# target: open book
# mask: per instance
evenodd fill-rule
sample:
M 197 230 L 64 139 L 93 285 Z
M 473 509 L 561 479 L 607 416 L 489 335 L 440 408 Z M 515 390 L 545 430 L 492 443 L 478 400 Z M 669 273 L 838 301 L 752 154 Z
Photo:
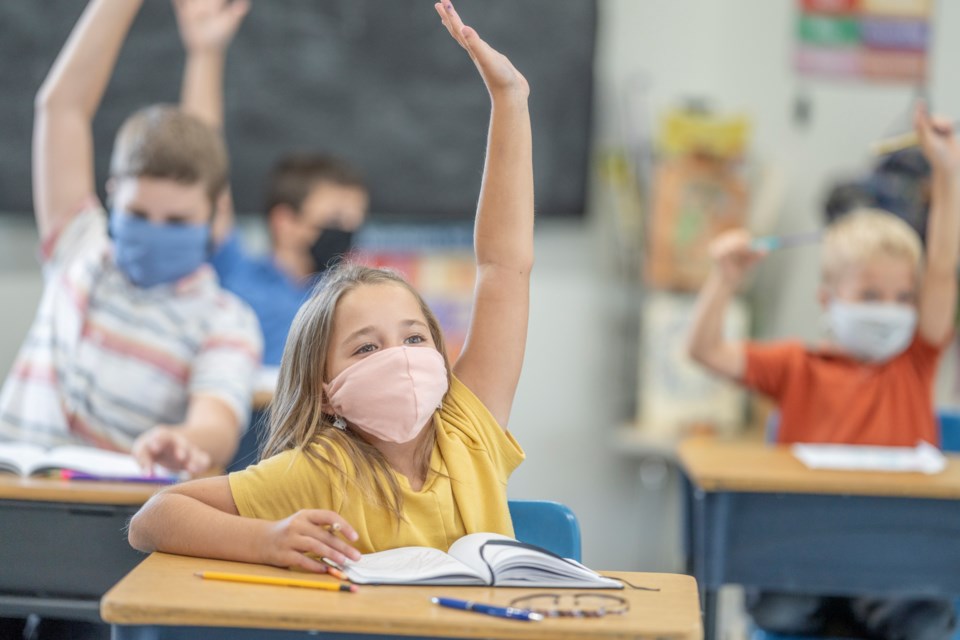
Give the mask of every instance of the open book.
M 48 449 L 25 443 L 0 443 L 0 472 L 16 473 L 23 476 L 40 475 L 54 471 L 65 470 L 110 478 L 129 478 L 142 476 L 142 470 L 131 455 L 82 446 L 64 446 Z
M 542 548 L 518 542 L 506 536 L 492 533 L 474 533 L 461 538 L 452 545 L 447 553 L 428 547 L 405 547 L 364 555 L 360 561 L 348 561 L 343 569 L 352 582 L 359 584 L 450 585 L 489 585 L 515 587 L 558 588 L 624 588 L 620 582 L 602 576 L 573 560 L 562 558 Z

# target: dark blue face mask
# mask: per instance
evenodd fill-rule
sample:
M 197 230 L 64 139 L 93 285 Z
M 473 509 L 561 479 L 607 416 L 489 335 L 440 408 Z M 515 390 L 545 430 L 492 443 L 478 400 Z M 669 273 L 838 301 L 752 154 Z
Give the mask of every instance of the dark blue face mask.
M 110 213 L 109 227 L 114 243 L 115 262 L 120 270 L 138 287 L 148 287 L 173 282 L 190 274 L 202 265 L 207 258 L 210 239 L 210 229 L 208 224 L 156 224 L 114 208 Z

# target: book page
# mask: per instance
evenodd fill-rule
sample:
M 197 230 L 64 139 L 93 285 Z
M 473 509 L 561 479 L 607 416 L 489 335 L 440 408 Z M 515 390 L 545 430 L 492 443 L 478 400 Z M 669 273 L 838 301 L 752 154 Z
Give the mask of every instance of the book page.
M 793 455 L 809 468 L 816 469 L 851 470 L 894 472 L 918 472 L 926 474 L 934 474 L 943 471 L 946 465 L 946 459 L 939 449 L 926 442 L 919 442 L 916 448 L 872 446 L 819 444 L 796 444 L 792 446 Z
M 486 543 L 493 541 L 505 541 L 516 543 L 513 539 L 499 534 L 487 533 L 478 533 L 465 536 L 454 543 L 448 552 L 479 574 L 488 577 L 487 583 L 503 586 L 602 588 L 623 588 L 621 583 L 600 576 L 580 563 L 560 558 L 533 545 L 511 546 Z M 492 567 L 495 577 L 491 576 L 487 563 Z
M 6 471 L 15 473 L 21 475 L 28 475 L 24 470 L 32 467 L 45 453 L 44 449 L 35 445 L 15 442 L 5 442 L 0 444 L 0 471 Z
M 462 537 L 453 543 L 448 551 L 449 555 L 457 559 L 483 578 L 485 584 L 493 584 L 493 576 L 480 554 L 481 547 L 490 540 L 499 540 L 514 541 L 509 537 L 501 534 L 491 533 L 473 533 Z M 492 555 L 487 552 L 492 549 L 488 547 L 484 554 L 488 561 Z
M 62 446 L 51 450 L 34 462 L 27 474 L 32 474 L 52 470 L 66 469 L 91 474 L 106 476 L 143 476 L 142 472 L 136 461 L 131 455 L 88 447 L 76 446 Z
M 349 561 L 344 565 L 348 577 L 357 584 L 425 584 L 448 585 L 477 585 L 484 584 L 483 580 L 469 568 L 449 555 L 439 550 L 425 547 L 405 547 L 363 555 L 360 561 Z

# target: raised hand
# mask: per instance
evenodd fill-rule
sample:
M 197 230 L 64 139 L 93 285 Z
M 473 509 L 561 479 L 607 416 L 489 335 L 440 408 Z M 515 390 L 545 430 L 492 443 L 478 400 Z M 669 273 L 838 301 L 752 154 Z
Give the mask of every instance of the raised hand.
M 711 242 L 709 250 L 712 259 L 721 278 L 729 285 L 734 287 L 739 286 L 749 271 L 767 255 L 764 251 L 753 248 L 751 235 L 746 230 L 738 229 L 723 233 Z
M 213 51 L 222 52 L 226 50 L 250 8 L 250 0 L 173 0 L 179 30 L 185 49 L 189 52 Z
M 303 509 L 285 519 L 270 523 L 266 533 L 266 539 L 261 549 L 264 563 L 287 568 L 298 568 L 321 573 L 326 572 L 326 565 L 304 554 L 310 554 L 317 557 L 326 557 L 340 565 L 349 560 L 359 560 L 361 556 L 357 550 L 336 534 L 352 541 L 358 540 L 358 534 L 340 515 L 332 511 L 313 509 Z
M 525 78 L 513 65 L 508 58 L 494 49 L 481 38 L 474 29 L 465 25 L 450 0 L 444 0 L 434 4 L 443 24 L 454 39 L 466 50 L 478 69 L 492 98 L 515 96 L 525 98 L 529 95 L 529 86 Z
M 957 141 L 952 124 L 946 119 L 930 116 L 924 103 L 920 101 L 915 108 L 914 125 L 924 154 L 934 171 L 940 170 L 955 173 L 960 172 L 960 146 Z

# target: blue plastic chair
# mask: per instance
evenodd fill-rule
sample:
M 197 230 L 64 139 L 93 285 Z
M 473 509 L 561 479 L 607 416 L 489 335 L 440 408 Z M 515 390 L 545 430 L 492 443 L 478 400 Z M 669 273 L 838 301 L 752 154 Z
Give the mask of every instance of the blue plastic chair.
M 578 520 L 572 510 L 561 503 L 550 501 L 513 500 L 508 503 L 509 509 L 513 522 L 516 540 L 542 547 L 562 557 L 573 559 L 579 562 L 581 558 L 581 538 Z
M 943 409 L 938 411 L 941 439 L 941 447 L 946 452 L 960 452 L 960 409 Z M 755 628 L 751 636 L 751 640 L 832 640 L 820 636 L 816 637 L 787 635 L 768 632 Z M 773 412 L 768 420 L 766 427 L 766 437 L 768 442 L 775 442 L 777 431 L 779 425 L 779 413 Z M 960 640 L 960 630 L 953 636 L 953 640 Z M 958 605 L 958 614 L 960 614 L 960 605 Z

